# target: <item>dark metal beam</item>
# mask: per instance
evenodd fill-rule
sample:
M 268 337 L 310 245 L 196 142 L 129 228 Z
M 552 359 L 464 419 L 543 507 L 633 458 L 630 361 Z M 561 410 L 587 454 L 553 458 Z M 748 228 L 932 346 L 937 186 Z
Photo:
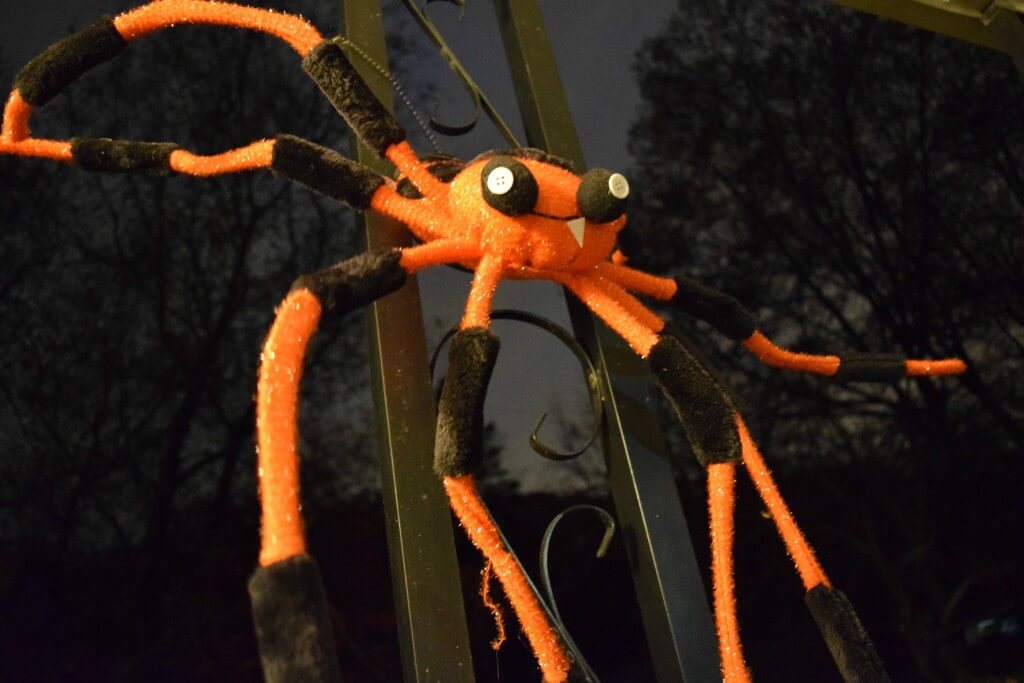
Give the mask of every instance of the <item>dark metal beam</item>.
M 417 283 L 412 277 L 404 288 L 374 305 L 369 315 L 371 378 L 377 421 L 385 516 L 404 676 L 406 683 L 434 681 L 469 682 L 474 678 L 450 513 L 445 493 L 432 468 L 436 414 L 427 364 L 427 351 Z M 343 33 L 381 66 L 388 64 L 379 0 L 341 0 Z M 407 230 L 399 223 L 368 213 L 365 222 L 368 248 L 409 246 L 412 240 Z M 393 106 L 390 84 L 361 59 L 352 60 L 375 94 L 390 110 Z M 388 165 L 351 137 L 357 160 L 388 174 Z
M 608 329 L 597 325 L 585 307 L 569 295 L 568 304 L 575 332 L 599 368 L 606 413 L 603 441 L 610 485 L 633 573 L 634 581 L 658 681 L 720 681 L 716 640 L 707 599 L 674 482 L 662 434 L 648 405 L 654 388 L 644 364 Z M 515 81 L 520 110 L 530 144 L 573 161 L 582 171 L 584 160 L 537 0 L 495 0 L 507 55 Z

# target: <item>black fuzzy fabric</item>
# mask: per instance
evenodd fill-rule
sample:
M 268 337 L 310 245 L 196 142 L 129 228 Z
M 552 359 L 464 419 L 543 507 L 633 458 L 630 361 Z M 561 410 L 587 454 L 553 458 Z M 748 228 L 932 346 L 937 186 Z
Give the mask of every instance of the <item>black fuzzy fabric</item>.
M 456 477 L 477 472 L 482 461 L 483 439 L 483 409 L 487 388 L 500 346 L 498 337 L 485 328 L 471 328 L 458 331 L 452 339 L 449 354 L 449 369 L 445 379 L 439 404 L 435 446 L 434 470 L 441 477 Z
M 866 353 L 858 352 L 848 352 L 840 355 L 840 365 L 837 371 L 832 377 L 835 381 L 850 382 L 868 382 L 891 383 L 902 379 L 906 373 L 905 359 L 897 354 Z
M 571 161 L 548 153 L 543 150 L 535 148 L 527 147 L 525 148 L 503 149 L 490 150 L 480 154 L 470 163 L 474 163 L 477 161 L 489 159 L 495 156 L 510 156 L 515 158 L 532 160 L 556 166 L 575 173 L 575 169 Z
M 324 41 L 315 47 L 303 60 L 303 68 L 312 78 L 363 143 L 382 157 L 389 146 L 406 140 L 406 133 L 370 90 L 351 64 L 339 46 L 331 41 Z
M 277 137 L 273 150 L 271 169 L 276 174 L 298 182 L 315 191 L 361 210 L 368 208 L 374 193 L 384 183 L 384 179 L 376 172 L 329 149 L 295 136 L 283 135 Z
M 675 278 L 677 285 L 677 291 L 671 302 L 676 308 L 713 326 L 721 333 L 734 340 L 743 340 L 748 338 L 756 331 L 756 322 L 751 313 L 746 310 L 738 300 L 731 296 L 681 276 Z
M 400 288 L 407 280 L 407 273 L 400 264 L 401 251 L 397 249 L 382 249 L 369 251 L 325 269 L 299 277 L 293 285 L 292 290 L 304 288 L 312 292 L 320 302 L 325 313 L 341 315 L 370 303 L 379 298 Z
M 41 106 L 50 100 L 64 88 L 90 69 L 118 55 L 127 44 L 117 31 L 110 16 L 103 16 L 82 30 L 55 43 L 24 66 L 15 78 L 15 85 L 24 100 L 32 106 Z
M 505 215 L 514 216 L 522 215 L 532 210 L 536 204 L 539 193 L 539 188 L 536 180 L 528 168 L 513 157 L 505 156 L 496 156 L 491 159 L 481 171 L 481 194 L 488 204 Z M 511 186 L 504 194 L 493 194 L 487 186 L 487 179 L 494 170 L 505 167 L 511 172 L 513 179 Z
M 326 596 L 317 563 L 307 555 L 299 555 L 256 570 L 248 584 L 255 628 L 265 680 L 269 683 L 340 682 L 341 676 L 334 645 Z
M 696 456 L 703 466 L 715 463 L 735 461 L 741 454 L 741 446 L 735 422 L 736 410 L 730 397 L 711 374 L 679 340 L 671 336 L 662 336 L 652 349 L 647 360 L 655 377 L 678 414 Z
M 595 168 L 583 175 L 576 194 L 577 205 L 582 215 L 592 222 L 601 223 L 610 222 L 620 217 L 625 211 L 627 200 L 618 198 L 612 195 L 609 189 L 609 181 L 613 173 L 607 169 Z
M 118 172 L 138 172 L 165 175 L 172 171 L 169 164 L 171 153 L 180 147 L 174 143 L 143 142 L 116 140 L 105 138 L 83 138 L 72 139 L 72 154 L 74 162 L 82 168 L 95 171 Z
M 848 599 L 841 591 L 819 584 L 806 593 L 805 601 L 813 616 L 844 680 L 848 683 L 868 683 L 890 681 L 888 676 L 871 640 Z
M 430 174 L 443 182 L 447 183 L 454 179 L 465 166 L 460 160 L 446 156 L 442 158 L 432 155 L 426 155 L 422 160 L 428 163 L 427 169 Z M 417 187 L 406 177 L 401 177 L 397 184 L 396 191 L 405 198 L 420 199 L 424 196 Z

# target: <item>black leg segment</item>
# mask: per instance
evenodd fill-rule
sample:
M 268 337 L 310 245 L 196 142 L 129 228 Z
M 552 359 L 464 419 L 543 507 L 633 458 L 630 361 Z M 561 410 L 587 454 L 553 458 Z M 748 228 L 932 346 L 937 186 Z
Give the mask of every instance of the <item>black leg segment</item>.
M 374 193 L 384 183 L 384 179 L 377 173 L 365 166 L 349 159 L 330 149 L 292 135 L 281 135 L 276 138 L 272 155 L 271 169 L 275 174 L 296 181 L 321 194 L 343 202 L 356 209 L 363 210 L 369 208 Z
M 805 596 L 805 601 L 817 624 L 842 676 L 847 683 L 864 683 L 887 682 L 889 678 L 871 640 L 846 596 L 840 591 L 822 584 L 811 589 Z
M 85 169 L 94 171 L 148 173 L 160 175 L 165 175 L 171 173 L 170 160 L 171 153 L 180 148 L 176 143 L 124 141 L 105 138 L 92 138 L 80 137 L 72 140 L 72 157 L 75 163 Z
M 116 29 L 111 17 L 103 16 L 82 30 L 57 42 L 25 65 L 15 78 L 15 85 L 24 101 L 33 106 L 41 106 L 90 69 L 120 54 L 126 43 Z
M 325 313 L 341 315 L 368 304 L 400 288 L 409 276 L 400 263 L 401 251 L 397 249 L 384 249 L 367 252 L 315 273 L 302 276 L 296 280 L 292 289 L 307 289 L 317 297 Z
M 662 336 L 652 349 L 647 359 L 653 374 L 679 416 L 696 457 L 706 468 L 709 464 L 736 461 L 741 456 L 741 444 L 735 421 L 736 410 L 731 399 L 723 387 L 689 350 L 674 336 Z
M 832 377 L 835 381 L 844 382 L 866 382 L 889 383 L 896 382 L 906 376 L 906 362 L 903 356 L 895 354 L 853 352 L 845 352 L 840 357 L 840 364 L 837 371 Z
M 669 303 L 683 312 L 706 322 L 726 336 L 735 340 L 743 340 L 748 338 L 756 331 L 756 322 L 753 316 L 738 300 L 731 296 L 682 276 L 675 278 L 677 285 L 676 293 Z
M 315 82 L 363 143 L 382 157 L 389 146 L 406 140 L 406 133 L 394 118 L 371 92 L 366 84 L 356 71 L 340 47 L 331 41 L 324 41 L 315 47 L 303 60 L 303 68 Z
M 439 405 L 436 435 L 434 468 L 439 477 L 456 477 L 477 472 L 481 464 L 483 445 L 483 407 L 487 388 L 500 346 L 498 337 L 485 328 L 461 329 L 452 339 L 449 354 L 449 366 Z
M 286 560 L 258 568 L 249 581 L 249 590 L 254 621 L 264 675 L 267 683 L 300 683 L 311 681 L 330 683 L 341 681 L 324 587 L 317 563 L 309 555 L 296 555 Z

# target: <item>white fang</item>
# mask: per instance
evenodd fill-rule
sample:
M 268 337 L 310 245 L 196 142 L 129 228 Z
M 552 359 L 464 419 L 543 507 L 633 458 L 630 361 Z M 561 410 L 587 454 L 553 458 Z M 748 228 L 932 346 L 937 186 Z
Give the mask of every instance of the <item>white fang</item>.
M 581 248 L 583 246 L 584 236 L 585 218 L 582 217 L 566 221 L 567 226 Z

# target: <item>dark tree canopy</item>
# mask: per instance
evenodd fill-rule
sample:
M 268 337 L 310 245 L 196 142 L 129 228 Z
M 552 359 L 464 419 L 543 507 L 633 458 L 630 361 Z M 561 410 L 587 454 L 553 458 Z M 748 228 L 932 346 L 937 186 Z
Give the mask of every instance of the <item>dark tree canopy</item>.
M 975 662 L 963 636 L 978 619 L 1020 614 L 1021 560 L 1019 487 L 1024 470 L 1024 394 L 1019 381 L 1024 364 L 1024 190 L 1018 159 L 1024 157 L 1024 133 L 1017 123 L 1024 104 L 1020 77 L 1006 57 L 822 3 L 760 2 L 744 6 L 713 0 L 683 3 L 661 34 L 644 45 L 637 66 L 644 103 L 630 139 L 641 203 L 630 212 L 647 245 L 637 263 L 682 272 L 735 295 L 756 312 L 765 333 L 798 351 L 835 352 L 852 349 L 896 352 L 909 357 L 964 357 L 971 369 L 963 378 L 841 387 L 764 368 L 734 345 L 709 340 L 713 332 L 700 326 L 693 333 L 724 367 L 770 460 L 781 470 L 795 508 L 841 586 L 849 582 L 889 665 L 907 677 L 943 680 L 1020 665 L 1022 660 Z

